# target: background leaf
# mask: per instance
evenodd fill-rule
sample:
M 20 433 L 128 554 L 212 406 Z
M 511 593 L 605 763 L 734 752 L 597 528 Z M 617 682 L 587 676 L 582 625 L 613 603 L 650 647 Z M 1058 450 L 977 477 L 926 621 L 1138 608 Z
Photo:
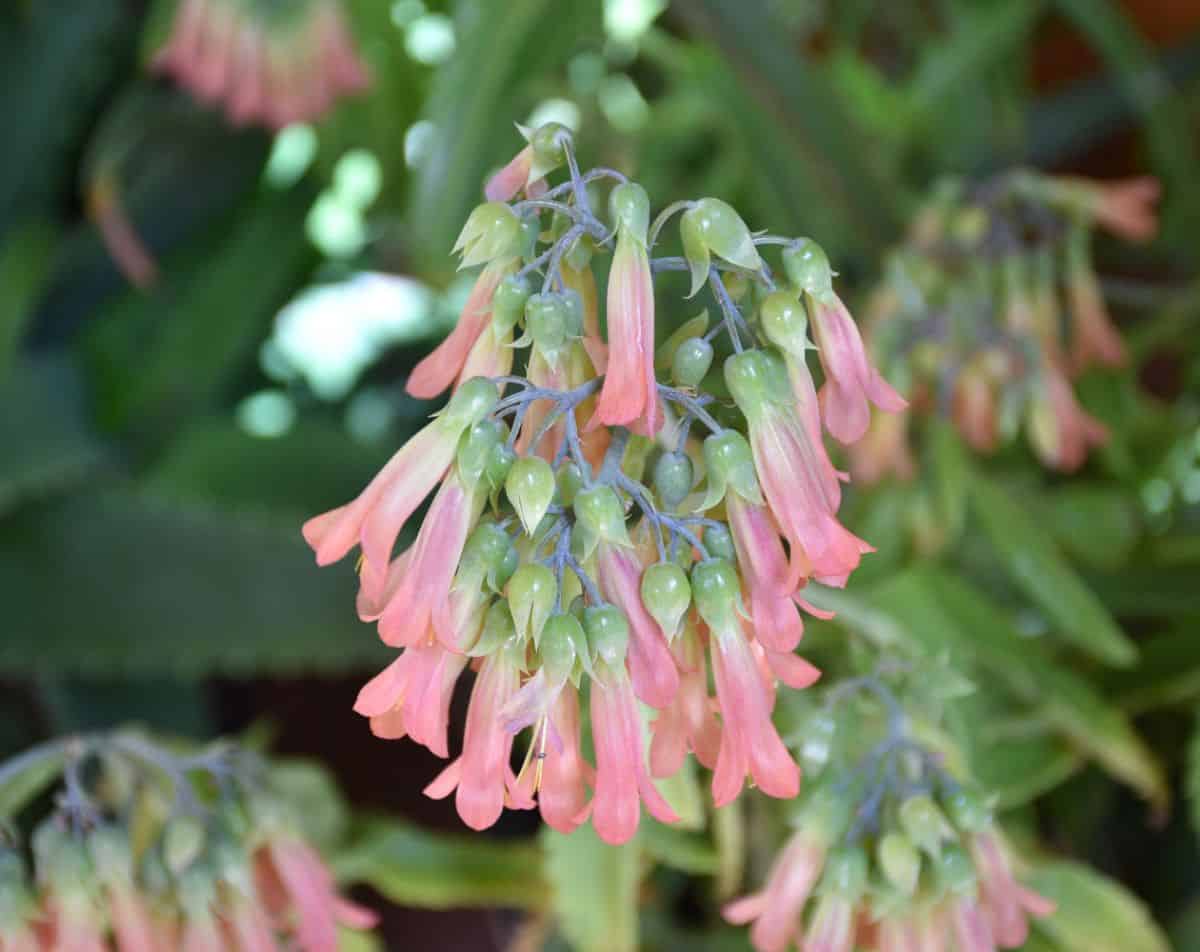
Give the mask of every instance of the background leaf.
M 1067 862 L 1057 862 L 1035 868 L 1027 878 L 1030 887 L 1058 904 L 1054 915 L 1034 922 L 1037 931 L 1050 937 L 1063 952 L 1095 952 L 1100 949 L 1119 949 L 1123 952 L 1169 952 L 1170 947 L 1165 936 L 1149 915 L 1143 903 L 1117 883 L 1080 864 Z
M 588 822 L 566 835 L 546 829 L 541 840 L 545 858 L 545 876 L 552 889 L 552 904 L 563 935 L 577 952 L 634 952 L 638 948 L 637 891 L 641 876 L 640 847 L 636 838 L 620 846 L 609 846 L 598 838 Z

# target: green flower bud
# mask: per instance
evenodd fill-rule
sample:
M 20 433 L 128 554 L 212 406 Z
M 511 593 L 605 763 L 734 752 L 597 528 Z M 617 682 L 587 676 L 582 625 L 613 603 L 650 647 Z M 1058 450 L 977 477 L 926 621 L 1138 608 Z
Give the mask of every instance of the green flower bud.
M 566 159 L 566 148 L 573 138 L 572 131 L 566 126 L 557 122 L 547 122 L 535 129 L 527 138 L 534 154 L 534 172 L 530 174 L 533 180 L 544 177 L 548 172 L 560 166 Z
M 647 240 L 650 206 L 649 198 L 644 188 L 636 183 L 628 182 L 615 186 L 610 196 L 610 212 L 615 225 L 631 234 L 635 239 L 644 245 Z
M 900 805 L 899 814 L 901 825 L 908 837 L 921 849 L 936 859 L 940 853 L 943 843 L 956 839 L 955 831 L 941 810 L 930 796 L 921 794 L 909 798 Z
M 680 387 L 697 388 L 711 367 L 714 352 L 711 343 L 701 337 L 692 337 L 683 340 L 675 350 L 672 358 L 671 371 L 673 381 Z
M 535 563 L 527 563 L 519 567 L 508 583 L 506 592 L 516 633 L 523 638 L 532 638 L 536 646 L 539 642 L 543 628 L 557 601 L 558 587 L 554 572 L 546 566 Z
M 941 889 L 960 895 L 968 895 L 973 893 L 977 882 L 974 865 L 968 854 L 958 845 L 950 845 L 945 847 L 935 862 L 935 869 L 937 882 Z
M 516 639 L 516 629 L 509 603 L 506 599 L 497 599 L 489 607 L 484 616 L 484 620 L 478 640 L 471 650 L 465 652 L 472 657 L 482 657 L 491 655 Z
M 877 860 L 884 875 L 893 886 L 902 894 L 910 896 L 914 894 L 919 880 L 921 865 L 920 854 L 911 840 L 902 833 L 890 832 L 879 839 L 877 846 Z
M 552 293 L 531 295 L 525 304 L 525 324 L 528 335 L 538 349 L 555 363 L 553 356 L 566 344 L 568 318 L 565 304 L 560 296 Z
M 821 881 L 821 891 L 831 891 L 855 901 L 862 896 L 866 888 L 869 869 L 869 863 L 865 851 L 857 847 L 843 847 L 831 851 L 827 858 Z
M 561 683 L 571 675 L 580 645 L 586 650 L 586 636 L 580 621 L 572 614 L 554 614 L 547 620 L 543 629 L 539 649 L 539 657 L 551 683 Z
M 740 497 L 752 503 L 761 504 L 763 500 L 759 486 L 750 445 L 742 434 L 732 429 L 727 429 L 718 434 L 711 435 L 704 440 L 703 449 L 708 484 L 708 488 L 701 509 L 708 509 L 720 502 L 730 488 Z
M 577 495 L 583 485 L 582 473 L 577 464 L 569 460 L 560 466 L 557 475 L 557 483 L 559 500 L 563 506 L 569 507 L 573 505 Z
M 943 796 L 943 805 L 951 819 L 958 828 L 968 833 L 980 833 L 992 827 L 992 812 L 986 800 L 976 792 L 964 787 L 960 787 L 952 792 Z
M 133 874 L 133 858 L 128 836 L 124 831 L 111 826 L 101 826 L 91 831 L 88 836 L 87 843 L 93 866 L 102 881 L 125 884 L 131 881 Z
M 691 588 L 686 574 L 682 568 L 673 562 L 661 562 L 650 566 L 643 573 L 640 589 L 643 605 L 658 624 L 669 640 L 680 634 L 682 620 L 686 614 L 691 602 Z
M 849 828 L 851 820 L 851 806 L 844 792 L 835 789 L 829 784 L 818 786 L 809 793 L 803 804 L 797 824 L 806 834 L 827 845 L 839 840 Z
M 180 875 L 197 861 L 205 847 L 207 838 L 206 830 L 203 823 L 193 816 L 180 815 L 170 819 L 164 827 L 162 839 L 162 855 L 168 870 L 176 876 Z
M 655 463 L 653 475 L 653 485 L 660 500 L 667 509 L 674 510 L 687 496 L 691 490 L 693 482 L 693 466 L 689 457 L 682 453 L 663 453 Z
M 503 486 L 512 467 L 518 458 L 514 449 L 502 442 L 491 449 L 485 471 L 486 477 L 491 488 L 497 490 Z
M 474 425 L 492 411 L 499 399 L 499 391 L 494 383 L 484 377 L 476 377 L 466 381 L 456 390 L 439 419 L 446 421 L 446 425 L 461 430 Z
M 520 558 L 515 546 L 510 545 L 496 570 L 494 580 L 490 580 L 490 587 L 495 591 L 500 591 L 509 581 L 519 566 Z
M 704 285 L 708 280 L 711 263 L 711 255 L 706 241 L 702 224 L 698 216 L 689 217 L 689 213 L 685 212 L 681 217 L 680 230 L 684 256 L 688 264 L 691 278 L 691 285 L 687 297 L 693 297 Z
M 706 526 L 702 539 L 705 548 L 711 557 L 721 559 L 733 563 L 736 558 L 736 550 L 730 529 L 723 524 Z
M 802 360 L 809 345 L 807 334 L 808 318 L 803 306 L 790 292 L 778 291 L 769 295 L 763 302 L 760 309 L 760 321 L 764 332 L 769 341 L 785 353 Z
M 494 522 L 484 522 L 477 526 L 466 541 L 459 569 L 459 573 L 475 573 L 489 580 L 489 584 L 494 585 L 496 576 L 510 551 L 515 551 L 507 532 Z
M 505 491 L 521 521 L 526 533 L 532 535 L 549 507 L 555 491 L 555 477 L 549 463 L 536 455 L 517 459 L 513 464 L 505 480 Z
M 709 558 L 692 567 L 691 586 L 694 600 L 702 618 L 713 630 L 725 628 L 731 621 L 737 609 L 740 598 L 740 584 L 736 569 L 729 561 L 719 558 Z
M 584 309 L 583 300 L 580 294 L 573 289 L 568 288 L 558 295 L 562 305 L 566 335 L 567 339 L 579 339 L 583 333 Z
M 591 651 L 612 670 L 616 670 L 623 664 L 628 646 L 629 632 L 628 622 L 624 614 L 614 605 L 589 606 L 585 611 L 583 625 Z
M 521 221 L 509 206 L 500 202 L 489 202 L 477 206 L 469 216 L 453 247 L 454 252 L 462 251 L 463 259 L 460 267 L 470 267 L 489 262 L 497 258 L 519 254 L 521 242 Z
M 531 295 L 531 289 L 528 281 L 516 275 L 508 275 L 497 287 L 492 298 L 493 322 L 499 331 L 512 330 L 524 315 L 526 303 Z
M 625 522 L 625 513 L 619 498 L 611 487 L 602 485 L 578 492 L 573 503 L 573 508 L 578 522 L 597 540 L 626 545 L 630 544 Z
M 461 437 L 456 457 L 457 470 L 465 487 L 472 490 L 484 476 L 489 462 L 496 448 L 502 445 L 505 434 L 505 426 L 498 421 L 486 418 L 476 423 Z
M 541 234 L 541 222 L 535 214 L 527 214 L 520 218 L 520 226 L 518 243 L 519 257 L 525 262 L 529 262 L 537 258 L 537 247 Z
M 822 296 L 832 291 L 832 278 L 833 274 L 827 255 L 817 243 L 807 238 L 799 238 L 782 251 L 783 266 L 790 282 L 800 291 L 818 297 Z
M 693 204 L 682 216 L 681 227 L 695 232 L 709 252 L 740 268 L 750 271 L 761 270 L 762 263 L 753 241 L 752 234 L 734 208 L 719 199 L 707 197 Z
M 771 370 L 765 352 L 757 350 L 747 350 L 740 354 L 736 354 L 726 359 L 724 366 L 724 375 L 727 386 L 739 409 L 750 419 L 757 418 L 765 404 L 769 402 L 772 388 L 769 381 Z

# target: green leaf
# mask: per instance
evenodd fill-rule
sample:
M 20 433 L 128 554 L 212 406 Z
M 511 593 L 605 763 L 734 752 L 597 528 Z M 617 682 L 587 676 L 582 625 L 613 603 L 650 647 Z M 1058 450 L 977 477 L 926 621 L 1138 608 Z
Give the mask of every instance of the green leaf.
M 977 472 L 971 480 L 971 499 L 975 514 L 1012 580 L 1037 604 L 1056 625 L 1056 630 L 1091 655 L 1113 666 L 1129 666 L 1136 662 L 1137 649 L 1097 598 L 1063 558 L 1054 543 L 1025 508 L 1017 504 L 1007 492 Z
M 1120 488 L 1072 483 L 1057 488 L 1043 497 L 1044 503 L 1039 510 L 1049 534 L 1070 556 L 1091 567 L 1113 571 L 1123 568 L 1139 538 L 1141 526 L 1137 504 L 1128 492 Z
M 947 542 L 951 543 L 957 539 L 962 530 L 966 515 L 969 477 L 969 462 L 965 448 L 957 431 L 948 420 L 938 417 L 930 422 L 929 429 L 931 468 L 936 494 L 936 502 L 947 536 Z
M 28 803 L 44 791 L 58 776 L 61 771 L 65 756 L 65 749 L 60 742 L 52 741 L 34 748 L 7 761 L 0 765 L 0 824 L 12 818 Z
M 1170 952 L 1170 946 L 1160 927 L 1154 922 L 1144 904 L 1121 885 L 1081 864 L 1069 862 L 1057 862 L 1038 867 L 1026 878 L 1031 888 L 1057 903 L 1057 912 L 1046 918 L 1034 921 L 1036 930 L 1052 940 L 1062 952 L 1095 952 L 1104 948 L 1125 952 Z
M 1123 709 L 1134 715 L 1162 707 L 1191 704 L 1200 699 L 1200 638 L 1196 638 L 1197 620 L 1182 619 L 1177 628 L 1140 643 L 1141 660 L 1137 668 L 1130 671 L 1115 672 L 1105 680 L 1106 694 L 1116 698 Z
M 0 382 L 8 372 L 15 353 L 49 268 L 56 239 L 55 228 L 43 222 L 34 222 L 12 231 L 0 246 Z
M 640 847 L 636 838 L 620 846 L 610 846 L 600 840 L 589 822 L 566 835 L 546 829 L 542 837 L 545 860 L 545 877 L 552 890 L 552 902 L 561 932 L 576 952 L 634 952 L 638 947 L 638 888 L 641 876 Z
M 0 444 L 4 449 L 0 457 L 0 518 L 28 498 L 45 496 L 69 487 L 85 479 L 104 459 L 107 451 L 90 429 L 80 378 L 72 366 L 58 360 L 44 359 L 19 363 L 9 375 L 0 377 L 0 405 L 22 411 L 0 413 Z
M 25 507 L 7 519 L 0 537 L 0 598 L 8 619 L 0 648 L 0 672 L 26 677 L 42 671 L 58 675 L 177 674 L 349 671 L 384 663 L 390 654 L 354 615 L 356 580 L 351 562 L 318 570 L 296 524 L 198 506 L 183 506 L 116 491 Z
M 297 759 L 277 759 L 270 762 L 268 768 L 268 783 L 272 792 L 278 794 L 290 809 L 292 816 L 302 821 L 306 839 L 324 853 L 330 852 L 343 841 L 349 822 L 349 808 L 331 772 L 323 765 L 314 761 Z
M 1200 710 L 1198 710 L 1192 736 L 1188 744 L 1186 754 L 1186 771 L 1185 780 L 1186 792 L 1189 802 L 1193 831 L 1200 835 Z
M 663 824 L 650 818 L 643 818 L 643 825 L 639 840 L 646 855 L 666 866 L 696 875 L 713 875 L 720 869 L 717 851 L 705 836 L 688 832 L 674 825 Z
M 538 847 L 529 841 L 501 841 L 477 835 L 466 836 L 436 833 L 388 818 L 370 821 L 351 845 L 333 859 L 333 871 L 340 882 L 367 884 L 392 901 L 406 905 L 440 909 L 468 907 L 503 907 L 536 908 L 546 903 L 546 886 L 541 877 Z
M 1009 809 L 1024 805 L 1058 786 L 1077 771 L 1083 763 L 1078 753 L 1052 737 L 1036 736 L 1001 740 L 986 744 L 986 748 L 972 762 L 974 774 L 978 780 L 996 799 L 997 806 L 1002 809 Z

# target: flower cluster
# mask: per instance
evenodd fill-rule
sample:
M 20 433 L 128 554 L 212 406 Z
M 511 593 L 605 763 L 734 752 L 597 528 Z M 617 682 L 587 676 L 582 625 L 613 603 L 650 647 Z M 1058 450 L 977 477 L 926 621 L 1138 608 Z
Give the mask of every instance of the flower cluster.
M 908 241 L 891 256 L 885 280 L 875 295 L 869 325 L 870 351 L 902 381 L 915 410 L 947 414 L 973 450 L 986 454 L 1014 436 L 1023 423 L 1034 453 L 1049 467 L 1070 472 L 1083 464 L 1090 448 L 1106 441 L 1105 428 L 1079 405 L 1071 380 L 1091 365 L 1118 367 L 1126 361 L 1125 344 L 1108 314 L 1091 260 L 1090 240 L 1096 226 L 1130 242 L 1146 240 L 1157 230 L 1154 206 L 1159 190 L 1155 180 L 1145 178 L 1108 184 L 1019 170 L 973 188 L 957 181 L 942 184 L 914 221 Z M 905 479 L 914 469 L 907 445 L 908 415 L 877 419 L 867 439 L 851 453 L 854 474 L 871 482 L 889 471 Z
M 831 464 L 822 431 L 850 443 L 867 430 L 870 404 L 897 411 L 905 404 L 869 364 L 857 328 L 832 287 L 829 263 L 813 241 L 752 234 L 733 208 L 714 198 L 677 202 L 652 221 L 643 188 L 614 170 L 577 168 L 569 130 L 553 124 L 526 133 L 529 145 L 487 185 L 488 202 L 473 210 L 457 242 L 465 267 L 483 266 L 453 333 L 411 373 L 408 390 L 427 399 L 454 388 L 448 406 L 402 448 L 354 501 L 309 520 L 303 532 L 323 566 L 361 549 L 359 611 L 401 655 L 362 690 L 355 706 L 381 738 L 409 737 L 448 758 L 448 713 L 455 682 L 468 665 L 477 670 L 460 754 L 425 791 L 434 798 L 455 794 L 458 812 L 469 827 L 485 829 L 508 807 L 539 808 L 548 825 L 567 832 L 589 817 L 605 841 L 626 842 L 638 827 L 641 803 L 662 822 L 676 818 L 653 781 L 677 773 L 689 751 L 714 772 L 711 792 L 717 805 L 736 798 L 748 777 L 771 797 L 795 797 L 801 774 L 771 722 L 776 682 L 805 688 L 819 673 L 794 653 L 803 631 L 801 590 L 808 579 L 841 586 L 870 547 L 837 521 L 843 475 Z M 690 276 L 690 297 L 707 288 L 721 318 L 709 329 L 707 313 L 689 321 L 656 350 L 656 285 L 673 271 Z M 681 256 L 651 257 L 664 226 L 679 216 Z M 428 495 L 434 495 L 413 543 L 397 555 L 396 541 Z M 595 264 L 610 254 L 602 336 Z M 528 727 L 531 735 L 521 768 L 509 767 L 515 737 Z M 780 246 L 784 280 L 778 280 L 760 253 Z M 818 395 L 806 358 L 815 348 L 825 377 Z M 568 180 L 551 188 L 546 177 L 565 165 Z M 642 704 L 654 712 L 646 745 Z M 592 211 L 606 189 L 608 216 Z
M 154 68 L 170 75 L 206 103 L 222 103 L 230 120 L 239 125 L 259 122 L 275 129 L 322 115 L 341 94 L 363 90 L 369 83 L 369 72 L 356 51 L 338 0 L 292 0 L 286 4 L 257 0 L 180 0 L 170 37 L 154 59 Z
M 783 952 L 793 946 L 803 952 L 991 952 L 1023 946 L 1029 934 L 1028 918 L 1051 915 L 1055 904 L 1017 883 L 1009 853 L 986 802 L 975 789 L 955 781 L 941 767 L 940 758 L 908 736 L 905 716 L 891 692 L 874 677 L 848 680 L 833 691 L 830 699 L 865 690 L 883 701 L 887 719 L 886 735 L 857 762 L 825 770 L 792 807 L 796 829 L 772 864 L 763 890 L 727 904 L 724 917 L 734 924 L 750 924 L 750 939 L 757 952 Z
M 117 952 L 269 952 L 284 947 L 313 952 L 328 952 L 338 947 L 338 927 L 370 928 L 374 914 L 339 897 L 329 871 L 260 763 L 221 745 L 182 756 L 138 734 L 118 733 L 52 742 L 0 766 L 0 786 L 37 793 L 50 770 L 62 770 L 62 790 L 55 810 L 35 827 L 26 850 L 14 826 L 0 826 L 0 952 L 102 952 L 111 948 Z

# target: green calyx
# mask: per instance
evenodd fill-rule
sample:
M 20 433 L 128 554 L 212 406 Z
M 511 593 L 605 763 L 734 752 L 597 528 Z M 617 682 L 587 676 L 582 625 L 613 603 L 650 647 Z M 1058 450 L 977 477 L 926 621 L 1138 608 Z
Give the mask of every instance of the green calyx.
M 519 457 L 512 465 L 505 480 L 505 491 L 520 519 L 526 534 L 532 535 L 541 521 L 550 505 L 555 491 L 555 477 L 549 463 L 537 456 Z
M 761 305 L 759 315 L 762 328 L 769 341 L 786 354 L 802 360 L 810 346 L 807 334 L 808 320 L 803 304 L 787 291 L 777 291 L 766 297 Z
M 649 566 L 643 573 L 640 589 L 643 604 L 668 639 L 674 639 L 682 629 L 682 621 L 691 605 L 691 587 L 686 572 L 678 564 L 671 562 L 662 562 Z
M 740 604 L 740 583 L 736 568 L 728 559 L 714 557 L 703 560 L 694 566 L 691 573 L 691 589 L 696 606 L 702 618 L 714 632 L 725 631 L 733 621 Z
M 603 541 L 625 546 L 631 545 L 626 526 L 624 509 L 615 491 L 609 486 L 600 485 L 577 492 L 572 506 L 578 523 L 596 542 Z
M 454 252 L 462 252 L 461 269 L 487 263 L 500 258 L 517 256 L 521 252 L 522 236 L 521 221 L 509 206 L 500 202 L 489 202 L 477 206 L 469 216 L 453 247 Z
M 531 287 L 526 279 L 513 274 L 508 276 L 501 281 L 494 292 L 492 301 L 493 325 L 500 331 L 512 330 L 524 315 L 526 303 L 531 295 Z
M 467 430 L 460 439 L 456 460 L 457 471 L 464 486 L 473 490 L 486 475 L 488 465 L 498 447 L 502 446 L 506 431 L 505 425 L 495 420 L 486 418 L 476 423 Z
M 730 490 L 746 501 L 761 505 L 763 500 L 759 486 L 750 445 L 742 434 L 732 429 L 726 429 L 720 433 L 708 436 L 702 445 L 708 483 L 705 497 L 700 508 L 706 510 L 720 502 Z
M 788 245 L 782 253 L 783 267 L 789 281 L 799 291 L 819 298 L 832 291 L 832 280 L 833 274 L 828 257 L 820 245 L 808 238 L 800 238 Z
M 615 606 L 607 604 L 585 608 L 583 626 L 591 652 L 613 672 L 619 671 L 624 662 L 629 640 L 629 626 L 625 615 Z
M 636 183 L 628 182 L 615 186 L 610 197 L 610 211 L 613 221 L 617 228 L 636 240 L 644 246 L 647 241 L 650 205 L 648 196 L 644 188 Z
M 709 197 L 693 203 L 681 216 L 680 225 L 685 257 L 688 262 L 692 280 L 689 296 L 694 296 L 707 280 L 712 254 L 743 270 L 756 272 L 761 270 L 762 264 L 749 229 L 735 210 L 725 202 Z
M 477 423 L 493 410 L 499 399 L 499 391 L 495 384 L 483 377 L 476 377 L 464 382 L 454 393 L 446 407 L 437 419 L 457 437 L 463 431 Z

